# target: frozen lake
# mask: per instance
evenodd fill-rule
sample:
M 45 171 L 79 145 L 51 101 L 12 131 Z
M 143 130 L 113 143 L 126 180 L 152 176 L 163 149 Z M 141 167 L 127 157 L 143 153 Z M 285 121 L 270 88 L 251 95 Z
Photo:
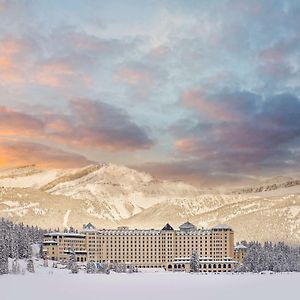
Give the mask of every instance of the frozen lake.
M 158 272 L 159 273 L 147 273 L 121 274 L 111 273 L 110 275 L 78 273 L 80 274 L 70 274 L 65 270 L 55 270 L 54 274 L 50 274 L 51 268 L 46 268 L 50 271 L 38 272 L 34 274 L 18 275 L 8 275 L 0 276 L 0 300 L 33 300 L 37 299 L 48 300 L 74 300 L 125 299 L 170 299 L 174 300 L 179 299 L 220 299 L 224 300 L 229 299 L 252 299 L 296 299 L 299 295 L 300 273 L 270 274 L 260 275 L 262 274 L 211 274 L 207 275 L 195 274 Z

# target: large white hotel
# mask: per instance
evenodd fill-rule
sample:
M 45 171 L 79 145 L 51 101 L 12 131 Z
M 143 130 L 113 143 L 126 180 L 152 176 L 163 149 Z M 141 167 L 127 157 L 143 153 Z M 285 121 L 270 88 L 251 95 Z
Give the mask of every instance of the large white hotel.
M 242 249 L 234 250 L 234 233 L 232 229 L 226 225 L 218 225 L 210 229 L 197 229 L 191 222 L 186 222 L 179 227 L 179 230 L 174 230 L 168 223 L 160 230 L 148 229 L 150 230 L 132 229 L 125 227 L 119 227 L 116 229 L 97 229 L 91 224 L 84 225 L 83 230 L 79 233 L 69 233 L 55 232 L 45 234 L 43 246 L 46 253 L 49 259 L 58 260 L 63 260 L 68 258 L 70 248 L 75 250 L 77 261 L 82 262 L 88 261 L 105 262 L 112 264 L 124 264 L 141 268 L 162 268 L 172 271 L 178 270 L 189 271 L 190 258 L 193 250 L 198 252 L 200 263 L 200 270 L 204 272 L 227 272 L 233 269 L 235 262 L 235 258 L 243 257 Z

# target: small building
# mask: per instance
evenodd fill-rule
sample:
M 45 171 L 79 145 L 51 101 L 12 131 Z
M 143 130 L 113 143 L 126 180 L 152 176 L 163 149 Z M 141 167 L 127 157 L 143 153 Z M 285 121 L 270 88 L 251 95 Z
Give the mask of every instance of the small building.
M 237 262 L 241 263 L 243 262 L 247 252 L 247 247 L 245 245 L 241 244 L 237 244 L 234 248 L 234 258 Z
M 75 252 L 77 261 L 80 262 L 84 262 L 87 260 L 86 241 L 86 235 L 81 233 L 75 233 L 55 232 L 50 233 L 46 233 L 44 236 L 43 247 L 44 252 L 50 260 L 64 260 L 68 259 L 70 250 L 71 248 Z

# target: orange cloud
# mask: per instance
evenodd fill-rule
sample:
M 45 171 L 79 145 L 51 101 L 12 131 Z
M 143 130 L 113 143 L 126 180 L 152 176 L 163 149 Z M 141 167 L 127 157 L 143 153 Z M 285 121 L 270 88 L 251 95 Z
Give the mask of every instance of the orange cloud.
M 42 167 L 64 168 L 75 167 L 79 167 L 87 165 L 93 162 L 81 155 L 64 151 L 59 149 L 47 146 L 42 144 L 25 142 L 17 141 L 6 141 L 0 140 L 0 167 L 7 167 L 24 165 L 31 164 L 36 164 Z
M 43 122 L 39 121 L 39 120 L 32 116 L 11 110 L 0 106 L 0 135 L 5 136 L 19 135 L 35 137 L 41 134 L 43 130 L 44 126 Z
M 0 79 L 1 81 L 10 82 L 15 82 L 20 80 L 20 75 L 17 69 L 17 67 L 13 60 L 11 58 L 3 56 L 0 56 Z
M 0 106 L 0 136 L 6 136 L 29 137 L 36 140 L 50 141 L 82 149 L 102 149 L 110 151 L 132 151 L 140 149 L 148 149 L 153 145 L 153 141 L 149 138 L 145 130 L 134 123 L 128 115 L 124 111 L 113 106 L 105 103 L 83 99 L 77 99 L 70 102 L 70 114 L 43 114 L 39 117 L 25 113 L 23 113 Z
M 21 73 L 20 69 L 19 64 L 17 61 L 17 56 L 22 53 L 23 49 L 24 49 L 24 45 L 20 40 L 14 39 L 4 39 L 0 41 L 0 80 L 2 81 L 9 82 L 13 82 L 20 81 L 22 76 Z
M 183 138 L 175 141 L 175 145 L 178 150 L 185 152 L 190 152 L 194 149 L 195 145 L 195 142 L 190 138 Z
M 11 38 L 6 38 L 8 39 L 1 40 L 0 47 L 0 53 L 2 54 L 11 55 L 15 55 L 21 53 L 24 48 L 24 43 L 21 41 L 17 39 Z

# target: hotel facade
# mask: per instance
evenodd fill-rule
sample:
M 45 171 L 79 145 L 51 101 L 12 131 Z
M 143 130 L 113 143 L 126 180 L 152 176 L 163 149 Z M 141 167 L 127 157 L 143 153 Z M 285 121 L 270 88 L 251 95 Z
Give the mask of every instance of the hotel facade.
M 84 225 L 83 230 L 79 233 L 62 233 L 58 232 L 48 233 L 44 236 L 43 248 L 45 253 L 49 259 L 60 261 L 67 259 L 71 249 L 75 252 L 78 262 L 94 261 L 97 262 L 106 262 L 112 265 L 119 264 L 141 268 L 163 268 L 170 271 L 190 271 L 190 258 L 193 251 L 197 251 L 199 258 L 200 271 L 205 272 L 228 272 L 232 271 L 236 263 L 234 259 L 237 255 L 237 250 L 234 249 L 234 232 L 228 225 L 218 225 L 210 229 L 197 229 L 191 222 L 186 222 L 179 227 L 179 230 L 175 230 L 168 223 L 160 230 L 148 229 L 150 230 L 132 229 L 125 227 L 119 227 L 116 229 L 97 229 L 91 224 Z

